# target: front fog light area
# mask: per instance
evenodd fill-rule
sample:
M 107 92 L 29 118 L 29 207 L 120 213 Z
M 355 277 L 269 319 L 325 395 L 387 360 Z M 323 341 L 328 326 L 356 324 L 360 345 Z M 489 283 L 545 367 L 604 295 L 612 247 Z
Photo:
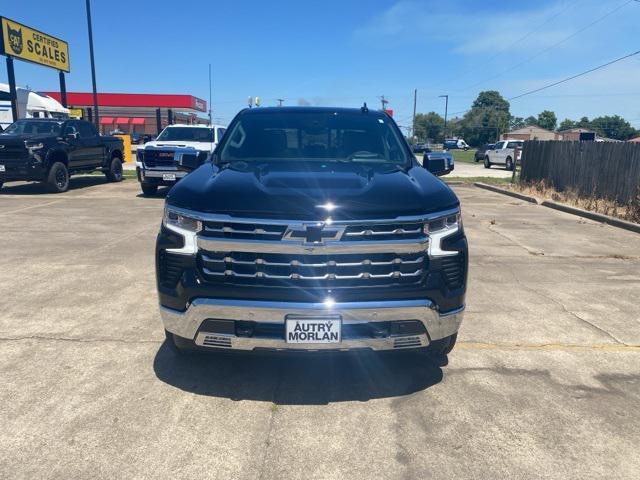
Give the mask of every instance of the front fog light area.
M 177 249 L 167 249 L 167 252 L 183 254 L 195 254 L 197 251 L 196 238 L 197 234 L 202 228 L 202 224 L 199 220 L 174 210 L 169 207 L 165 207 L 163 225 L 167 228 L 183 236 L 184 238 L 184 247 Z
M 425 223 L 423 229 L 424 233 L 429 236 L 430 240 L 429 245 L 429 256 L 449 256 L 458 254 L 458 251 L 443 250 L 441 247 L 442 239 L 458 232 L 462 224 L 461 214 L 459 211 L 452 214 L 436 218 Z

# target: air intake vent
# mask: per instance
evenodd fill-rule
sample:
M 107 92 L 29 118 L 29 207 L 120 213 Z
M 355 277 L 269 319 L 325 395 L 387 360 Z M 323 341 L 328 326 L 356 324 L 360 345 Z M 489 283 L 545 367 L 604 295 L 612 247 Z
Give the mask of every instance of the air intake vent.
M 231 339 L 230 337 L 212 334 L 206 334 L 202 341 L 202 345 L 208 347 L 214 347 L 231 348 Z
M 412 348 L 421 347 L 422 345 L 420 337 L 416 336 L 412 336 L 408 337 L 402 337 L 394 339 L 394 349 L 405 348 Z

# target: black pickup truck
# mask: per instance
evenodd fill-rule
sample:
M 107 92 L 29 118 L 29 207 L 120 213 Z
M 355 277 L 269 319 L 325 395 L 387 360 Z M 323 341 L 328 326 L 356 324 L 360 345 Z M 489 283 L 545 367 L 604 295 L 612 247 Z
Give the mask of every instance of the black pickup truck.
M 58 193 L 66 191 L 69 187 L 69 175 L 97 170 L 103 171 L 110 182 L 122 181 L 123 142 L 120 138 L 100 136 L 92 124 L 81 120 L 23 119 L 15 122 L 0 134 L 0 189 L 6 181 L 43 181 L 51 192 Z
M 444 160 L 426 158 L 421 166 L 393 120 L 385 112 L 360 109 L 296 107 L 247 109 L 239 112 L 210 159 L 174 186 L 166 198 L 164 217 L 156 245 L 156 267 L 160 309 L 169 347 L 178 353 L 190 350 L 280 351 L 411 350 L 429 352 L 441 358 L 452 350 L 463 317 L 468 263 L 467 242 L 463 228 L 459 199 L 438 176 L 448 170 Z

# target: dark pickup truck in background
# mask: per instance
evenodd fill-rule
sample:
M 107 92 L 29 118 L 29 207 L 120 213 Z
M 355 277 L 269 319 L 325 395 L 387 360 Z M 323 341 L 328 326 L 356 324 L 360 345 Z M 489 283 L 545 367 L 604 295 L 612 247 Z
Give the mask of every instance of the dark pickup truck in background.
M 449 169 L 443 157 L 424 158 L 424 166 L 418 162 L 393 119 L 383 112 L 369 110 L 365 106 L 361 109 L 306 107 L 247 108 L 236 116 L 210 160 L 199 166 L 171 189 L 166 199 L 164 219 L 156 243 L 157 289 L 168 346 L 178 352 L 186 350 L 288 351 L 403 350 L 427 351 L 440 357 L 449 353 L 455 344 L 464 309 L 468 259 L 467 245 L 460 214 L 460 202 L 452 190 L 437 176 Z
M 123 143 L 121 139 L 114 137 L 100 136 L 92 123 L 79 120 L 32 119 L 17 120 L 0 134 L 0 189 L 6 181 L 40 181 L 45 183 L 51 192 L 60 193 L 69 189 L 69 175 L 97 170 L 104 172 L 109 181 L 117 182 L 122 180 Z

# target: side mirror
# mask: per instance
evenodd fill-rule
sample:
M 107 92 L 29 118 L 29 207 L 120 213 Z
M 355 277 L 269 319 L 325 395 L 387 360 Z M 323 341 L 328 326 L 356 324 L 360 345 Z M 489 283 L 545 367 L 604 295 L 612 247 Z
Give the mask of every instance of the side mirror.
M 77 139 L 79 135 L 77 132 L 72 132 L 74 133 L 68 133 L 65 135 L 65 139 L 68 141 L 76 140 Z
M 436 158 L 430 159 L 426 152 L 423 157 L 423 168 L 424 168 L 434 175 L 439 176 L 446 175 L 444 174 L 448 173 L 445 158 Z

